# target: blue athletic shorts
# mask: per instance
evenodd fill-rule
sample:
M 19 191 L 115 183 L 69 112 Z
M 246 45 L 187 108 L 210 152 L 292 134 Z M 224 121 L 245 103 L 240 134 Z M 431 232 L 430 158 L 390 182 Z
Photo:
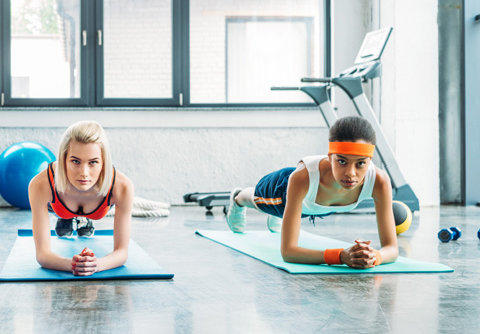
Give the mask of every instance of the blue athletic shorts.
M 283 218 L 283 214 L 285 209 L 287 186 L 289 177 L 296 168 L 288 167 L 268 174 L 261 178 L 255 187 L 254 196 L 255 203 L 259 209 L 268 214 Z
M 262 177 L 255 187 L 254 196 L 255 203 L 260 210 L 268 214 L 281 218 L 283 218 L 286 202 L 287 187 L 289 178 L 292 173 L 297 168 L 288 167 L 273 172 Z M 307 217 L 311 217 L 314 221 L 314 217 L 322 217 L 330 215 L 331 213 L 316 215 L 310 215 L 302 214 L 302 218 Z

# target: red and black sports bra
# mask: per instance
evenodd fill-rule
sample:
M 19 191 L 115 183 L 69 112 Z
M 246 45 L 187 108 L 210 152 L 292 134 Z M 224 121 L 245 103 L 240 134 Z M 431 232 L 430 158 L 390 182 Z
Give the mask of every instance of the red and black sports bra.
M 113 179 L 111 186 L 107 195 L 97 208 L 93 211 L 89 213 L 84 213 L 81 206 L 79 212 L 74 212 L 69 209 L 62 201 L 59 196 L 55 187 L 54 179 L 53 162 L 48 165 L 48 178 L 50 186 L 52 193 L 52 200 L 50 203 L 51 207 L 56 214 L 59 218 L 70 219 L 80 216 L 88 218 L 94 220 L 98 220 L 104 217 L 107 213 L 111 207 L 110 202 L 115 181 L 116 172 L 114 167 Z

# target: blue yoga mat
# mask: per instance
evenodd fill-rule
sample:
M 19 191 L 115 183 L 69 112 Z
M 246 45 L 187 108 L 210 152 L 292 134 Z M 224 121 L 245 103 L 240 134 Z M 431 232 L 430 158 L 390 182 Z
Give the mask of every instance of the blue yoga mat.
M 115 279 L 171 279 L 174 275 L 167 272 L 163 269 L 139 246 L 132 240 L 130 240 L 128 260 L 123 266 L 105 271 L 98 272 L 90 276 L 83 277 L 75 276 L 70 272 L 66 272 L 42 268 L 36 261 L 35 256 L 35 248 L 32 234 L 32 230 L 18 230 L 18 236 L 12 249 L 0 274 L 0 282 L 11 281 L 45 281 L 68 280 L 92 280 Z M 86 247 L 92 249 L 97 257 L 103 257 L 113 250 L 113 230 L 96 230 L 94 238 L 56 238 L 55 231 L 51 231 L 51 243 L 52 251 L 65 257 L 70 258 L 79 253 Z
M 446 265 L 435 263 L 414 260 L 403 257 L 399 257 L 396 262 L 382 265 L 367 269 L 354 269 L 344 265 L 315 265 L 288 263 L 283 260 L 280 251 L 280 233 L 272 233 L 268 231 L 249 231 L 243 234 L 226 231 L 197 230 L 196 233 L 204 237 L 245 254 L 271 265 L 277 268 L 282 269 L 292 274 L 363 274 L 367 273 L 371 274 L 384 273 L 430 273 L 451 272 L 455 271 Z M 346 248 L 353 245 L 339 240 L 328 238 L 302 231 L 301 230 L 299 241 L 299 246 L 312 249 Z

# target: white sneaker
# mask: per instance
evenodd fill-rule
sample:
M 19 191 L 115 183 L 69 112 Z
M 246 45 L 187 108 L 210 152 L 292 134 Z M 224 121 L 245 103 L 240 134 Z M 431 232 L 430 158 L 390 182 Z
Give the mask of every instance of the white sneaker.
M 267 220 L 267 226 L 269 230 L 273 233 L 277 233 L 281 232 L 282 220 L 282 219 L 272 215 L 268 215 Z
M 236 202 L 235 198 L 242 189 L 236 187 L 231 193 L 230 198 L 230 202 L 228 212 L 226 218 L 227 223 L 232 232 L 239 233 L 243 233 L 245 229 L 246 221 L 246 207 L 239 206 Z

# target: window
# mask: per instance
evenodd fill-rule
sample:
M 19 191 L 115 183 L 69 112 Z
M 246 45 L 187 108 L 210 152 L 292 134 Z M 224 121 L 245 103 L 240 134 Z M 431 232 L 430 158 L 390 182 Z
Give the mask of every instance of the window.
M 284 83 L 297 83 L 301 76 L 319 76 L 319 72 L 313 73 L 314 63 L 312 57 L 314 53 L 312 49 L 313 23 L 313 18 L 287 18 L 250 17 L 246 18 L 235 17 L 226 19 L 226 51 L 225 88 L 226 94 L 225 103 L 278 102 L 305 102 L 306 97 L 302 94 L 293 97 L 283 92 L 271 91 L 270 87 Z
M 0 55 L 2 106 L 179 106 L 302 105 L 312 103 L 302 92 L 288 91 L 270 91 L 271 86 L 299 85 L 302 76 L 327 76 L 329 67 L 330 0 L 90 0 L 6 0 L 1 2 L 1 44 Z
M 315 0 L 292 1 L 262 0 L 228 0 L 190 0 L 190 89 L 191 103 L 245 104 L 253 103 L 258 104 L 309 102 L 309 99 L 300 92 L 290 91 L 270 91 L 271 86 L 299 85 L 301 76 L 324 76 L 325 57 L 328 53 L 324 51 L 326 24 L 324 2 Z
M 67 1 L 43 0 L 34 1 L 22 0 L 11 1 L 11 33 L 10 37 L 11 81 L 11 98 L 80 98 L 80 56 L 79 38 L 80 34 L 80 1 Z
M 147 98 L 172 97 L 172 37 L 171 0 L 134 1 L 128 0 L 105 0 L 103 12 L 103 32 L 104 92 L 105 98 Z

